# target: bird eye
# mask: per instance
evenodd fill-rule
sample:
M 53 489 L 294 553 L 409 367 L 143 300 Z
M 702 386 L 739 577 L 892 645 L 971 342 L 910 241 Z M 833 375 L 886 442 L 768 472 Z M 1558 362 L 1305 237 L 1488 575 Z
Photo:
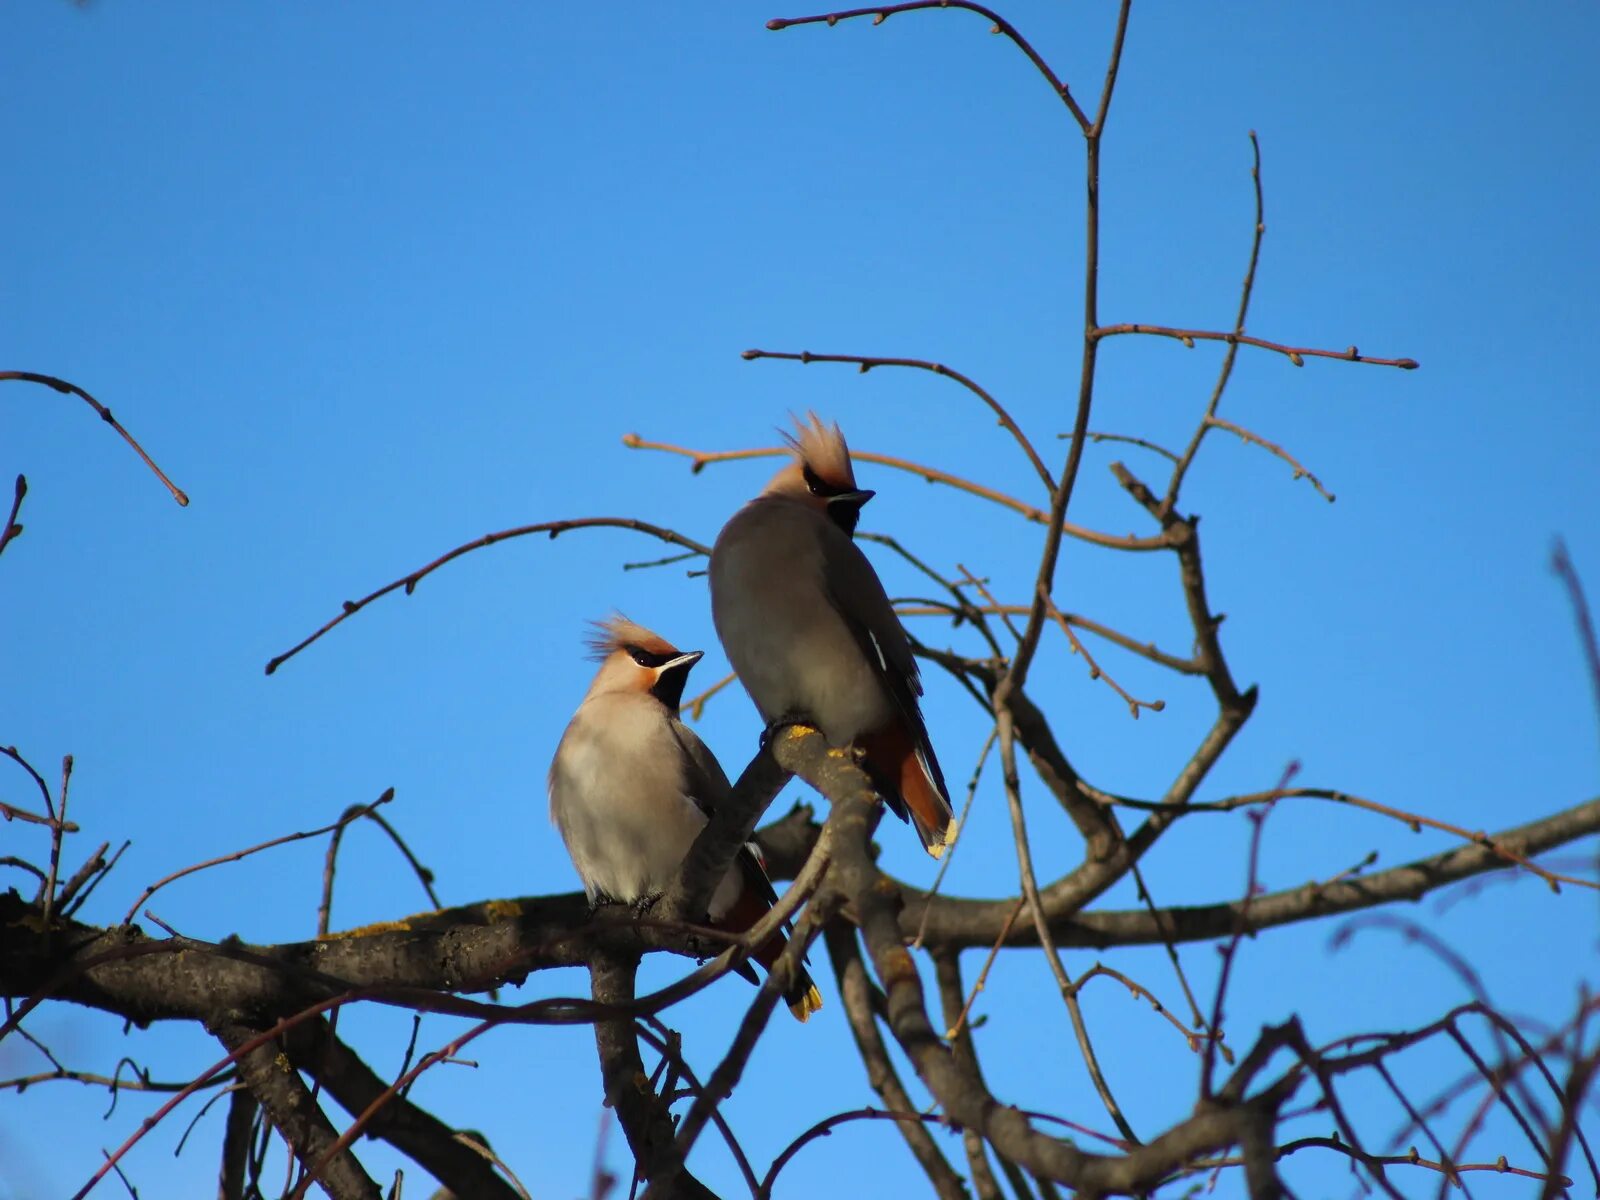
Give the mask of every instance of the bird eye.
M 673 658 L 674 654 L 667 654 L 652 652 L 635 645 L 627 645 L 623 648 L 637 665 L 649 669 L 654 669 L 662 666 Z
M 822 481 L 810 467 L 806 465 L 803 469 L 803 478 L 811 495 L 820 497 L 829 494 L 830 489 L 825 486 Z

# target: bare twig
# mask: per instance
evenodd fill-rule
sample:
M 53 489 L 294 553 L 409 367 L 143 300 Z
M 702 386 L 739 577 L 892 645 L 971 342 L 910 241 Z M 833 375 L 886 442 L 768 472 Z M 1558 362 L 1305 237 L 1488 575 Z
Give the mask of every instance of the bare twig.
M 1090 334 L 1098 340 L 1118 335 L 1137 334 L 1162 336 L 1179 340 L 1190 346 L 1194 341 L 1205 340 L 1252 346 L 1285 355 L 1295 366 L 1302 366 L 1302 358 L 1315 357 L 1412 370 L 1421 364 L 1412 358 L 1384 358 L 1362 355 L 1352 346 L 1343 351 L 1306 347 L 1296 347 L 1239 333 L 1176 328 L 1142 323 L 1122 323 L 1098 327 Z
M 1204 414 L 1182 454 L 1177 459 L 1158 513 L 1163 516 L 1172 510 L 1185 475 L 1192 464 L 1230 380 L 1237 356 L 1239 341 L 1229 343 Z M 1251 176 L 1254 190 L 1255 216 L 1250 250 L 1234 326 L 1234 335 L 1242 335 L 1251 302 L 1262 242 L 1266 229 L 1264 217 L 1264 196 L 1262 183 L 1260 145 L 1253 129 L 1249 135 L 1252 153 Z M 1193 340 L 1184 343 L 1192 348 Z
M 239 860 L 259 852 L 296 841 L 308 839 L 332 832 L 373 811 L 394 798 L 394 788 L 389 788 L 374 802 L 349 809 L 337 821 L 320 828 L 281 836 L 238 851 L 216 857 L 175 871 L 148 886 L 126 913 L 122 923 L 128 924 L 140 908 L 154 893 L 173 881 L 211 867 Z
M 1567 590 L 1594 691 L 1596 714 L 1600 717 L 1600 641 L 1597 637 L 1592 615 L 1581 582 L 1563 539 L 1557 538 L 1552 551 L 1551 566 Z
M 537 533 L 545 533 L 552 539 L 571 530 L 590 528 L 619 528 L 643 533 L 702 555 L 710 555 L 709 547 L 674 531 L 636 518 L 616 517 L 593 517 L 544 522 L 515 527 L 489 534 L 456 547 L 407 575 L 393 581 L 355 601 L 345 601 L 340 614 L 331 619 L 289 650 L 269 660 L 264 671 L 270 675 L 283 663 L 297 654 L 347 619 L 381 597 L 401 589 L 409 596 L 422 579 L 453 560 L 472 551 L 505 541 Z
M 67 814 L 69 786 L 73 765 L 73 755 L 63 755 L 58 818 L 51 826 L 51 849 L 49 858 L 48 873 L 41 904 L 42 925 L 47 938 L 56 899 L 56 882 L 61 858 L 63 827 Z
M 1048 512 L 1008 494 L 942 470 L 902 458 L 865 450 L 851 449 L 853 461 L 874 463 L 916 475 L 931 483 L 943 484 L 1002 506 L 1034 523 L 1048 524 L 1051 518 Z M 698 472 L 708 465 L 733 461 L 789 456 L 793 451 L 782 447 L 761 447 L 724 451 L 700 451 L 663 442 L 648 440 L 629 432 L 621 438 L 625 447 L 637 449 L 653 450 L 680 455 L 691 459 L 691 471 Z M 1109 548 L 1146 551 L 1164 548 L 1163 539 L 1113 535 L 1075 525 L 1067 525 L 1064 532 L 1080 540 Z
M 1138 719 L 1141 708 L 1147 708 L 1157 713 L 1165 709 L 1165 700 L 1145 701 L 1139 700 L 1126 691 L 1114 678 L 1104 671 L 1084 646 L 1074 631 L 1071 623 L 1055 604 L 1048 594 L 1044 594 L 1041 598 L 1051 619 L 1055 621 L 1066 636 L 1073 651 L 1083 657 L 1089 669 L 1091 680 L 1103 679 L 1127 705 L 1131 716 Z
M 16 519 L 27 490 L 27 484 L 25 476 L 19 473 L 15 482 L 14 497 L 9 513 L 3 526 L 0 526 L 0 553 L 2 553 L 8 544 L 23 532 L 23 526 L 17 523 Z
M 1048 492 L 1054 489 L 1054 480 L 1030 441 L 1016 422 L 991 394 L 966 375 L 937 362 L 906 358 L 786 352 L 751 349 L 743 352 L 742 357 L 748 361 L 764 359 L 795 361 L 805 364 L 816 362 L 854 364 L 862 375 L 877 367 L 899 367 L 924 370 L 953 380 L 973 393 L 995 414 L 998 424 L 1010 432 L 1026 456 Z
M 53 800 L 48 786 L 39 771 L 13 746 L 0 746 L 0 755 L 9 758 L 20 766 L 32 779 L 45 804 L 47 816 L 43 818 L 7 806 L 7 819 L 11 819 L 13 813 L 17 818 L 41 824 L 51 824 L 58 819 Z M 77 832 L 77 826 L 69 826 L 67 832 Z
M 1222 1047 L 1222 1022 L 1227 991 L 1238 948 L 1248 928 L 1250 909 L 1259 889 L 1260 850 L 1266 817 L 1270 815 L 1274 803 L 1269 802 L 1264 810 L 1247 813 L 1251 826 L 1246 885 L 1239 909 L 1238 922 L 1232 935 L 1221 951 L 1222 960 L 1209 1023 L 1210 1037 L 1206 1040 L 1200 1084 L 1201 1098 L 1208 1101 L 1213 1095 L 1213 1071 L 1217 1054 Z M 1275 790 L 1282 793 L 1299 769 L 1298 762 L 1291 762 L 1286 767 Z
M 325 858 L 321 898 L 317 913 L 317 937 L 328 936 L 336 859 L 344 833 L 351 823 L 364 816 L 370 819 L 384 831 L 406 859 L 425 891 L 434 909 L 441 908 L 441 903 L 433 887 L 434 873 L 420 862 L 404 839 L 392 825 L 376 812 L 374 805 L 352 805 L 332 828 L 332 834 Z
M 1015 28 L 992 10 L 968 0 L 912 0 L 906 3 L 837 11 L 829 13 L 795 18 L 775 18 L 767 22 L 767 29 L 776 31 L 807 24 L 824 23 L 831 27 L 840 21 L 865 16 L 873 16 L 875 25 L 882 25 L 890 15 L 911 11 L 930 9 L 958 9 L 978 14 L 991 22 L 991 33 L 1005 35 L 1027 57 L 1070 111 L 1080 128 L 1087 134 L 1090 130 L 1090 120 L 1072 96 L 1068 87 Z
M 880 1034 L 875 1013 L 882 1000 L 881 994 L 874 988 L 863 959 L 855 930 L 842 921 L 833 921 L 825 930 L 826 944 L 844 1010 L 870 1084 L 889 1111 L 911 1112 L 917 1109 L 905 1087 Z M 940 1200 L 966 1200 L 965 1186 L 922 1124 L 904 1124 L 899 1128 L 911 1152 Z M 770 1191 L 758 1188 L 758 1195 L 767 1196 Z
M 907 1111 L 886 1111 L 866 1107 L 836 1114 L 814 1124 L 788 1145 L 773 1162 L 762 1182 L 759 1195 L 764 1199 L 770 1197 L 772 1187 L 782 1169 L 804 1146 L 821 1137 L 829 1136 L 834 1128 L 845 1123 L 862 1120 L 872 1120 L 951 1127 L 953 1123 L 946 1117 L 939 1114 Z
M 1335 502 L 1336 496 L 1327 490 L 1316 475 L 1302 464 L 1279 444 L 1272 442 L 1241 426 L 1209 413 L 1203 423 L 1233 433 L 1247 443 L 1258 445 L 1289 465 L 1293 471 L 1293 477 L 1298 480 L 1304 478 L 1330 503 Z
M 180 506 L 187 506 L 189 502 L 187 495 L 177 488 L 137 441 L 113 416 L 111 410 L 79 386 L 53 376 L 25 371 L 0 371 L 0 381 L 24 381 L 43 385 L 62 393 L 75 395 L 82 399 L 94 409 L 103 421 L 112 426 L 163 484 Z
M 730 672 L 715 683 L 693 697 L 682 701 L 681 708 L 691 719 L 698 722 L 703 716 L 705 708 L 710 699 L 736 681 L 736 673 Z
M 998 737 L 998 728 L 991 728 L 978 757 L 968 784 L 967 795 L 958 819 L 958 828 L 965 829 L 976 795 L 984 767 Z M 942 858 L 934 880 L 928 890 L 929 897 L 937 896 L 959 845 L 959 841 Z M 913 949 L 920 948 L 922 940 L 921 928 L 911 943 Z M 929 910 L 925 909 L 924 918 Z
M 947 1041 L 955 1041 L 961 1034 L 966 1024 L 969 1013 L 979 994 L 984 990 L 989 972 L 1001 946 L 1009 935 L 1013 924 L 1027 902 L 1025 896 L 1019 896 L 999 935 L 986 957 L 972 988 L 955 1020 L 947 1029 L 944 1036 Z

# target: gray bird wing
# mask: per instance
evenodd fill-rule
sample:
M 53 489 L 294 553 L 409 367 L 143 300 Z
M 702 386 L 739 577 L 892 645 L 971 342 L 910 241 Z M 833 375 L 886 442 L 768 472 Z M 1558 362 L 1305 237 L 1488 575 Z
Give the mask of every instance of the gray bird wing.
M 686 784 L 691 798 L 708 818 L 714 814 L 718 805 L 726 802 L 732 791 L 732 787 L 719 761 L 699 737 L 680 720 L 673 720 L 671 728 L 683 752 Z M 735 858 L 735 865 L 740 871 L 747 886 L 770 907 L 777 903 L 777 894 L 751 844 L 741 847 Z M 745 962 L 738 973 L 754 980 L 753 970 Z
M 948 804 L 949 792 L 921 715 L 918 699 L 923 693 L 919 670 L 907 636 L 872 565 L 854 540 L 832 525 L 823 541 L 824 588 L 829 600 L 857 640 L 895 704 L 913 738 L 918 753 Z M 908 819 L 903 804 L 896 798 L 891 802 L 898 817 Z

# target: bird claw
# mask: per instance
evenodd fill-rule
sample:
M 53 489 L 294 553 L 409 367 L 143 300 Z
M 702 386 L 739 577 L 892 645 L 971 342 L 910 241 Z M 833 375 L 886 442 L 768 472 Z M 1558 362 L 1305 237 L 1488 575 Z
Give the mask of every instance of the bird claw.
M 631 908 L 636 918 L 643 918 L 661 898 L 662 893 L 658 892 L 641 896 L 632 902 Z
M 760 735 L 759 744 L 760 750 L 765 751 L 769 748 L 773 740 L 786 729 L 817 730 L 819 727 L 815 719 L 806 714 L 786 713 L 768 723 Z

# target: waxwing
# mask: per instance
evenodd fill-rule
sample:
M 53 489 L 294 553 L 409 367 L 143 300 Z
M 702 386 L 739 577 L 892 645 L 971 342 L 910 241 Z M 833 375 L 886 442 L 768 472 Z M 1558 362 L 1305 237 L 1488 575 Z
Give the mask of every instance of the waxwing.
M 833 747 L 855 746 L 880 795 L 901 820 L 910 819 L 928 852 L 938 858 L 957 835 L 949 794 L 920 713 L 921 683 L 908 638 L 871 564 L 852 539 L 861 508 L 875 493 L 857 488 L 846 442 L 837 425 L 824 425 L 813 412 L 806 424 L 795 418 L 796 436 L 785 435 L 795 457 L 724 526 L 713 548 L 709 571 L 714 623 L 730 663 L 771 731 L 788 722 L 816 726 Z
M 604 899 L 643 906 L 675 882 L 692 842 L 718 804 L 725 802 L 732 789 L 724 772 L 705 744 L 679 720 L 679 707 L 689 671 L 702 656 L 700 651 L 681 652 L 656 634 L 619 616 L 597 624 L 591 646 L 600 668 L 559 744 L 548 776 L 550 810 L 592 905 Z M 745 846 L 713 893 L 707 914 L 712 925 L 735 933 L 749 929 L 777 902 L 774 890 L 752 846 Z M 803 968 L 785 1000 L 801 1022 L 822 1005 L 821 994 Z M 753 953 L 769 971 L 787 943 L 780 931 Z M 740 973 L 756 980 L 747 964 Z

